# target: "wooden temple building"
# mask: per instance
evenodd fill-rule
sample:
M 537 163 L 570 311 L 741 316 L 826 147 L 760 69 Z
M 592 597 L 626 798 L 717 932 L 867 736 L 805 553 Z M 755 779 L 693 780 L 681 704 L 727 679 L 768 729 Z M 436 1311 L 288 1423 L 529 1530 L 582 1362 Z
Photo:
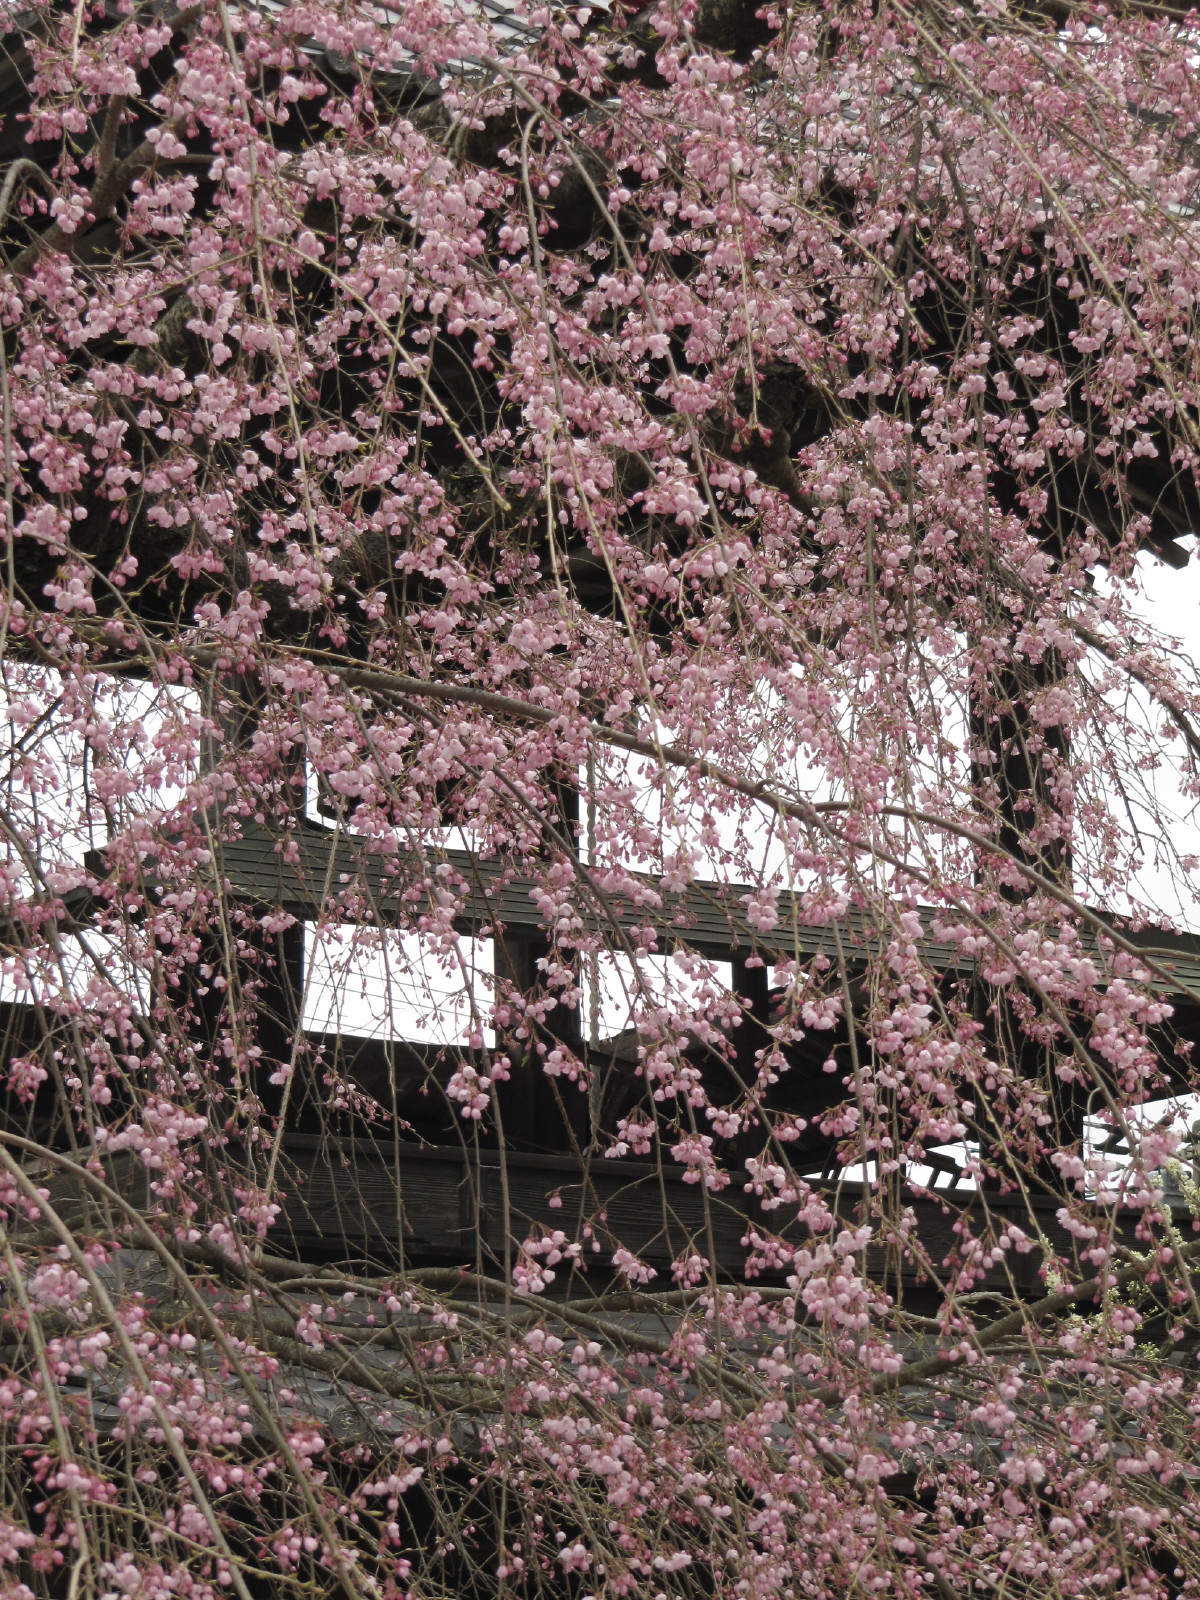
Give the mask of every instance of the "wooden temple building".
M 739 1273 L 754 1202 L 736 1183 L 716 1194 L 687 1180 L 679 1166 L 604 1155 L 606 1136 L 642 1090 L 629 1037 L 593 1037 L 578 1011 L 551 1011 L 545 1026 L 588 1065 L 595 1084 L 590 1094 L 547 1076 L 532 1053 L 497 1092 L 503 1133 L 466 1124 L 429 1084 L 446 1082 L 461 1046 L 324 1030 L 304 1015 L 306 929 L 339 897 L 380 930 L 398 921 L 397 881 L 355 835 L 311 815 L 221 829 L 204 872 L 235 902 L 297 919 L 273 949 L 273 978 L 262 996 L 261 1041 L 267 1056 L 285 1060 L 301 1038 L 303 1058 L 334 1070 L 394 1113 L 386 1127 L 297 1113 L 286 1131 L 285 1208 L 271 1235 L 279 1249 L 311 1259 L 470 1265 L 498 1274 L 529 1230 L 581 1221 L 662 1270 L 691 1246 L 727 1275 Z M 757 934 L 746 924 L 742 885 L 699 882 L 683 896 L 666 893 L 656 919 L 658 950 L 668 954 L 676 941 L 727 967 L 744 1015 L 732 1038 L 732 1066 L 751 1067 L 771 1017 L 770 968 L 777 961 L 831 954 L 835 937 L 851 968 L 866 961 L 875 931 L 853 912 L 836 927 L 805 928 L 783 902 L 776 936 Z M 528 882 L 503 874 L 497 862 L 448 848 L 438 854 L 468 887 L 459 932 L 492 940 L 496 972 L 532 992 L 550 945 Z M 821 1133 L 822 1118 L 851 1092 L 841 1076 L 822 1069 L 831 1043 L 824 1037 L 789 1047 L 795 1057 L 775 1108 L 807 1125 L 790 1150 L 796 1169 L 819 1179 L 850 1213 L 864 1179 L 838 1170 L 838 1138 Z M 973 1204 L 1039 1214 L 1050 1242 L 1065 1244 L 1054 1201 L 976 1194 L 949 1160 L 908 1196 L 931 1254 L 950 1248 L 954 1219 Z M 1179 543 L 1200 521 L 1194 495 L 1170 467 L 1169 453 L 1131 466 L 1129 492 L 1149 523 L 1148 546 L 1174 564 L 1187 559 Z M 756 465 L 787 488 L 784 455 L 797 452 L 833 424 L 825 399 L 793 372 L 767 374 L 774 454 Z M 1065 530 L 1086 523 L 1115 539 L 1130 508 L 1114 502 L 1099 466 L 1084 455 L 1057 476 L 1045 515 L 1050 551 Z M 28 109 L 32 56 L 12 35 L 0 47 L 0 164 L 54 162 L 54 146 L 27 146 L 20 117 Z M 1200 938 L 1130 935 L 1155 953 L 1178 1036 L 1200 1041 Z M 66 1022 L 34 1004 L 9 998 L 0 1015 L 4 1054 L 53 1052 Z M 986 730 L 1013 807 L 1038 784 L 1015 729 L 996 722 Z M 614 596 L 600 563 L 581 546 L 561 552 L 578 603 L 612 615 Z M 138 602 L 146 629 L 168 629 L 191 610 L 201 585 L 170 594 L 147 583 Z M 595 227 L 590 190 L 555 198 L 558 249 Z M 26 269 L 38 245 L 35 222 L 12 211 L 0 226 L 0 245 L 14 270 Z M 160 355 L 185 366 L 198 356 L 186 331 L 186 294 L 162 318 Z M 21 592 L 41 596 L 58 560 L 29 543 L 15 552 Z M 428 380 L 447 411 L 479 403 L 464 391 L 452 350 Z M 436 126 L 437 87 L 389 81 L 378 87 Z M 972 967 L 930 936 L 924 953 L 949 986 L 976 984 Z M 88 503 L 74 535 L 95 562 L 107 560 L 103 505 Z M 134 529 L 130 536 L 146 571 L 164 570 L 171 552 L 158 529 Z M 738 48 L 737 7 L 725 1 L 700 8 L 725 48 Z M 100 218 L 72 248 L 96 262 L 114 247 L 112 215 Z M 955 307 L 923 312 L 932 349 L 953 343 Z M 331 58 L 316 63 L 332 93 L 345 92 L 345 65 Z M 285 135 L 299 144 L 324 135 L 321 125 L 296 116 Z M 1082 1138 L 1082 1106 L 1064 1108 L 1063 1137 Z M 121 129 L 118 157 L 135 158 L 138 128 Z M 90 916 L 86 895 L 66 907 L 81 928 Z M 644 929 L 649 914 L 640 907 L 618 916 Z M 995 487 L 1001 503 L 1018 489 L 1000 477 Z M 452 445 L 442 440 L 447 473 L 457 470 Z M 722 1065 L 709 1053 L 703 1068 L 718 1080 Z M 1022 1258 L 1034 1293 L 1037 1257 Z M 89 863 L 100 879 L 106 868 L 100 852 Z M 170 71 L 166 52 L 148 76 Z M 20 927 L 7 927 L 9 948 L 21 940 Z M 1053 307 L 1065 326 L 1070 305 Z

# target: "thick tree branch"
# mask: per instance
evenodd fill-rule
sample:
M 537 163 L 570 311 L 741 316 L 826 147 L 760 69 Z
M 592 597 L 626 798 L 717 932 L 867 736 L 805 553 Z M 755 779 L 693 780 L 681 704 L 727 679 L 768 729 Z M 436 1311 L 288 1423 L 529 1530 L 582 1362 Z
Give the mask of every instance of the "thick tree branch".
M 129 155 L 114 163 L 99 175 L 87 201 L 88 221 L 78 229 L 66 230 L 54 222 L 13 258 L 8 269 L 18 278 L 27 278 L 33 273 L 39 260 L 48 253 L 74 254 L 94 224 L 110 216 L 134 182 L 152 167 L 157 158 L 158 144 L 144 139 Z M 179 118 L 163 126 L 176 136 L 186 131 L 187 118 Z

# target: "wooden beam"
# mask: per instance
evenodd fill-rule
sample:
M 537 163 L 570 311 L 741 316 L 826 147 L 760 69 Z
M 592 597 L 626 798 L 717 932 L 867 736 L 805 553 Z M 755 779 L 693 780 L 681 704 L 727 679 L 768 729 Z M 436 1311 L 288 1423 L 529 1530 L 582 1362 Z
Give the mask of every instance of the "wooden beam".
M 402 922 L 417 909 L 404 893 L 441 863 L 449 866 L 463 885 L 464 904 L 458 927 L 468 935 L 503 926 L 509 937 L 537 938 L 544 932 L 531 878 L 511 875 L 500 860 L 459 850 L 429 847 L 424 854 L 395 855 L 372 849 L 370 841 L 304 821 L 291 831 L 277 833 L 252 822 L 242 824 L 240 836 L 217 843 L 211 870 L 235 899 L 280 908 L 305 921 L 332 914 L 344 921 L 386 926 Z M 578 909 L 589 931 L 618 931 L 627 937 L 634 929 L 653 927 L 660 949 L 683 943 L 710 959 L 740 961 L 754 952 L 766 959 L 837 956 L 832 924 L 808 925 L 803 896 L 784 893 L 778 898 L 779 926 L 767 936 L 756 932 L 746 922 L 744 897 L 752 892 L 748 885 L 696 881 L 682 894 L 662 890 L 657 879 L 642 878 L 661 904 L 634 906 L 607 895 L 611 918 L 581 878 Z M 1200 993 L 1200 935 L 1121 930 L 1122 937 L 1142 948 L 1178 982 L 1177 996 Z M 883 931 L 869 914 L 850 907 L 836 924 L 847 957 L 857 966 Z M 921 942 L 922 957 L 935 972 L 972 976 L 977 964 L 930 934 Z M 88 857 L 88 868 L 102 878 L 109 870 L 101 852 Z M 1085 927 L 1080 934 L 1084 947 L 1095 948 L 1097 934 Z M 153 861 L 146 862 L 146 877 L 153 881 Z M 934 916 L 931 910 L 922 918 L 929 929 Z
M 575 1240 L 586 1223 L 599 1246 L 586 1263 L 605 1277 L 617 1242 L 663 1274 L 678 1255 L 694 1248 L 725 1278 L 743 1278 L 749 1226 L 804 1244 L 812 1233 L 784 1208 L 767 1213 L 737 1184 L 715 1194 L 683 1180 L 682 1169 L 645 1162 L 594 1160 L 423 1146 L 391 1141 L 346 1143 L 340 1150 L 341 1168 L 330 1164 L 330 1142 L 320 1137 L 291 1136 L 286 1142 L 284 1211 L 272 1239 L 276 1248 L 336 1258 L 359 1255 L 409 1264 L 472 1264 L 479 1254 L 493 1270 L 533 1231 L 560 1229 Z M 997 1196 L 958 1188 L 944 1199 L 910 1188 L 900 1196 L 917 1218 L 916 1239 L 937 1270 L 958 1247 L 964 1215 L 977 1230 L 987 1215 L 997 1233 L 1013 1222 L 1031 1234 L 1031 1211 L 1055 1254 L 1072 1261 L 1081 1246 L 1057 1221 L 1058 1200 Z M 1006 1266 L 990 1271 L 981 1286 L 1039 1293 L 1042 1253 L 1035 1243 L 1027 1254 L 1010 1253 Z M 843 1182 L 824 1191 L 836 1216 L 850 1226 L 862 1220 L 873 1192 L 860 1184 Z M 1133 1239 L 1139 1213 L 1096 1206 L 1097 1225 Z M 912 1259 L 900 1264 L 899 1280 L 913 1286 L 928 1280 Z M 884 1250 L 872 1246 L 865 1262 L 868 1276 L 877 1280 L 884 1269 Z

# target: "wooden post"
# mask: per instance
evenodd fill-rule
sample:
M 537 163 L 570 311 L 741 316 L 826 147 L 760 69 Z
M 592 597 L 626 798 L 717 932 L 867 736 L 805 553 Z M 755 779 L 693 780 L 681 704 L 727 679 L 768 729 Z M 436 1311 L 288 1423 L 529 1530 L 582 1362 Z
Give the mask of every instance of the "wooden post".
M 1011 661 L 991 674 L 987 693 L 973 697 L 970 719 L 974 784 L 980 796 L 984 825 L 1013 866 L 1000 892 L 1015 902 L 1031 897 L 1037 887 L 1019 873 L 1023 865 L 1066 889 L 1071 879 L 1070 819 L 1062 812 L 1060 780 L 1065 781 L 1069 747 L 1064 730 L 1058 724 L 1043 725 L 1034 718 L 1032 707 L 1067 676 L 1060 656 L 1049 650 L 1038 662 Z M 998 1058 L 1012 1063 L 1021 1077 L 1038 1083 L 1046 1092 L 1050 1123 L 1044 1130 L 1044 1141 L 1050 1149 L 1067 1149 L 1082 1143 L 1087 1097 L 1086 1086 L 1062 1080 L 1054 1069 L 1054 1047 L 1031 1036 L 1013 1004 L 1003 996 L 981 995 L 983 1018 Z M 1034 1177 L 1056 1189 L 1060 1181 L 1058 1171 L 1045 1157 L 1034 1168 Z M 1005 1186 L 1004 1167 L 1011 1164 L 1001 1152 L 992 1152 L 998 1169 L 995 1187 Z

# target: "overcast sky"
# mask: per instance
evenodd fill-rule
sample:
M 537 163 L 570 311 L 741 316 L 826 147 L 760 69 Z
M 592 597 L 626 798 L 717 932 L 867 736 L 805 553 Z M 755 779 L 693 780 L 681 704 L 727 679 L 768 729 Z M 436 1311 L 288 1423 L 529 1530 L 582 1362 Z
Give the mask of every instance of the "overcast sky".
M 1142 590 L 1137 612 L 1162 632 L 1176 636 L 1193 662 L 1200 662 L 1200 552 L 1196 552 L 1185 568 L 1177 571 L 1146 555 L 1139 562 Z M 1194 876 L 1185 884 L 1171 871 L 1148 865 L 1138 878 L 1145 896 L 1184 926 L 1200 933 L 1200 881 Z M 1150 780 L 1158 804 L 1170 817 L 1169 833 L 1179 853 L 1200 855 L 1200 816 L 1196 802 L 1184 796 L 1170 771 L 1163 771 Z M 1157 726 L 1163 718 L 1155 712 L 1150 726 Z M 1179 745 L 1172 750 L 1172 765 L 1177 764 Z

